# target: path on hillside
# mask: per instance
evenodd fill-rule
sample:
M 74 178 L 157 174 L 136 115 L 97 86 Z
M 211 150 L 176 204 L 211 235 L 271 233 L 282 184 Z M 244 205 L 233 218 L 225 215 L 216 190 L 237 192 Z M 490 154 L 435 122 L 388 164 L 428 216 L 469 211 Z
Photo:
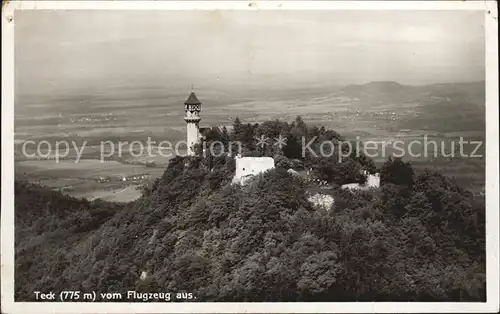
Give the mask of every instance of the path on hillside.
M 94 201 L 94 200 L 98 199 L 112 195 L 116 195 L 126 191 L 127 190 L 133 187 L 137 187 L 133 185 L 132 185 L 118 191 L 114 191 L 108 194 L 102 195 L 104 196 L 95 197 L 91 198 L 90 201 Z

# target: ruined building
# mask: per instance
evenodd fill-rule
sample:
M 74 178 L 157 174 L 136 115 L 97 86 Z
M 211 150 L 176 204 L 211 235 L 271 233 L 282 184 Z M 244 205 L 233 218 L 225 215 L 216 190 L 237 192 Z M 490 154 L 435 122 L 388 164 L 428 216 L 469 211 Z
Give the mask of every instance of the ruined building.
M 184 104 L 185 114 L 184 120 L 187 122 L 187 155 L 191 156 L 195 154 L 194 147 L 199 142 L 202 137 L 201 133 L 205 128 L 201 128 L 199 126 L 201 118 L 200 114 L 201 110 L 201 104 L 193 90 Z M 236 172 L 232 183 L 237 183 L 244 184 L 247 179 L 254 176 L 274 168 L 274 159 L 269 157 L 246 157 L 236 156 Z

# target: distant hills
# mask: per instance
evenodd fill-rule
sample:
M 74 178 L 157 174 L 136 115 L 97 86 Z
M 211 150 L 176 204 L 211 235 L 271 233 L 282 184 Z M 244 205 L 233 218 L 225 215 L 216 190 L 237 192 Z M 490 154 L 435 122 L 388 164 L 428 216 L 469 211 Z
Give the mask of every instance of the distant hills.
M 392 93 L 398 93 L 406 89 L 407 86 L 401 84 L 393 81 L 375 81 L 371 82 L 361 85 L 349 85 L 342 88 L 342 92 L 343 91 L 347 93 L 358 94 L 357 96 L 361 96 L 363 94 L 369 94 Z
M 458 100 L 470 102 L 477 105 L 484 105 L 485 97 L 485 81 L 466 83 L 442 83 L 427 85 L 405 85 L 392 81 L 375 81 L 360 85 L 349 85 L 339 89 L 339 93 L 344 96 L 364 100 L 378 98 L 385 96 L 382 100 L 414 101 L 421 100 L 425 100 L 429 98 L 436 100 L 440 98 L 449 101 Z
M 344 90 L 362 90 L 368 92 L 397 92 L 403 90 L 428 90 L 439 91 L 452 89 L 453 90 L 459 90 L 473 92 L 477 92 L 479 88 L 484 91 L 485 81 L 464 82 L 452 83 L 438 83 L 423 85 L 412 85 L 402 84 L 395 81 L 373 81 L 363 84 L 351 84 L 341 88 Z
M 215 120 L 222 115 L 226 121 L 227 108 L 231 108 L 231 116 L 271 115 L 281 111 L 284 102 L 298 106 L 303 106 L 304 111 L 296 114 L 306 115 L 311 113 L 308 105 L 325 106 L 325 111 L 331 106 L 349 106 L 353 109 L 364 110 L 418 111 L 422 113 L 415 121 L 403 121 L 418 129 L 425 128 L 418 125 L 424 123 L 430 129 L 436 127 L 440 130 L 446 125 L 446 130 L 461 130 L 466 124 L 468 129 L 484 129 L 485 97 L 485 81 L 462 83 L 440 83 L 425 85 L 407 85 L 392 81 L 374 81 L 363 84 L 335 85 L 332 80 L 319 78 L 314 82 L 298 83 L 291 85 L 284 82 L 280 85 L 257 85 L 253 81 L 247 86 L 240 83 L 209 83 L 196 89 L 196 93 L 204 105 L 203 121 L 211 117 Z M 35 117 L 50 117 L 58 121 L 57 114 L 72 115 L 99 115 L 112 113 L 122 120 L 115 123 L 121 128 L 125 122 L 130 127 L 146 125 L 160 127 L 167 125 L 185 126 L 180 116 L 184 113 L 182 105 L 190 91 L 188 85 L 185 89 L 156 85 L 146 88 L 135 86 L 113 86 L 105 90 L 84 89 L 68 91 L 63 90 L 51 95 L 17 95 L 15 104 L 16 132 L 26 132 L 22 125 L 44 127 L 47 133 L 47 127 L 52 126 L 55 134 L 59 132 L 58 122 L 35 120 Z M 468 115 L 457 120 L 458 113 Z

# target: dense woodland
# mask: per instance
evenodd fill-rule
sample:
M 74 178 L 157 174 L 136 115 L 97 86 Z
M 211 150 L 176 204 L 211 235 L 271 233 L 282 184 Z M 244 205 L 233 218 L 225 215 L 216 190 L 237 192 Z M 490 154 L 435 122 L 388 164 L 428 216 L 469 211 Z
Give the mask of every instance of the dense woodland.
M 245 156 L 273 156 L 277 167 L 244 186 L 230 184 L 235 166 L 233 157 L 222 154 L 218 157 L 204 156 L 200 145 L 197 156 L 173 158 L 163 176 L 146 188 L 139 200 L 126 204 L 78 200 L 48 189 L 22 182 L 15 183 L 16 252 L 15 295 L 17 301 L 34 300 L 33 291 L 77 290 L 103 292 L 124 292 L 131 290 L 150 292 L 192 292 L 199 301 L 485 301 L 485 200 L 461 188 L 452 179 L 431 171 L 414 173 L 411 164 L 399 159 L 389 159 L 379 170 L 369 158 L 352 154 L 340 162 L 335 154 L 328 158 L 301 155 L 301 137 L 341 141 L 342 137 L 333 130 L 308 126 L 298 117 L 293 123 L 271 121 L 260 124 L 244 124 L 236 120 L 232 131 L 213 129 L 206 134 L 206 142 L 221 141 L 226 152 L 231 141 L 242 141 Z M 311 176 L 331 183 L 323 192 L 332 195 L 335 202 L 330 209 L 316 207 L 307 200 L 309 193 L 319 189 L 315 180 L 307 180 L 287 173 L 289 167 L 296 169 L 312 169 Z M 375 190 L 351 192 L 340 189 L 340 184 L 364 181 L 362 169 L 381 173 L 381 187 Z M 281 151 L 277 146 L 257 147 L 254 138 L 263 134 L 269 137 L 286 136 L 288 145 Z M 143 270 L 149 273 L 145 280 L 139 279 Z

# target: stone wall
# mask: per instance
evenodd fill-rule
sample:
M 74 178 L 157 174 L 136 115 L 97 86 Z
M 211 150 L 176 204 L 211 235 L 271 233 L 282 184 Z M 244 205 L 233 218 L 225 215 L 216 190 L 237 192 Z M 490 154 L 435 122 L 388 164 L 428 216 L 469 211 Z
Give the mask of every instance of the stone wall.
M 249 178 L 274 168 L 274 159 L 270 157 L 235 157 L 236 165 L 235 175 L 233 178 L 233 183 L 237 183 L 244 184 L 245 179 Z

